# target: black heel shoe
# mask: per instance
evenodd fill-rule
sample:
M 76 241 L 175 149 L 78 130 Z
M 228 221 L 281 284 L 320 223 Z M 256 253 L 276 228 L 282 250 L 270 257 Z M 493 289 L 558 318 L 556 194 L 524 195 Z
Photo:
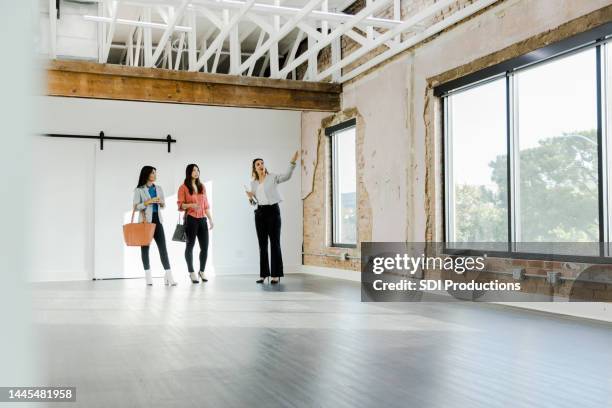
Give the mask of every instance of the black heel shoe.
M 274 285 L 277 284 L 281 283 L 280 282 L 280 277 L 276 277 L 278 278 L 275 280 L 271 280 L 271 282 L 270 283 Z
M 205 278 L 204 272 L 200 271 L 199 270 L 198 274 L 201 280 L 201 282 L 208 282 L 208 280 L 209 279 Z
M 265 283 L 266 279 L 270 278 L 268 277 L 263 277 L 265 278 L 261 278 L 256 281 L 256 283 L 261 284 Z

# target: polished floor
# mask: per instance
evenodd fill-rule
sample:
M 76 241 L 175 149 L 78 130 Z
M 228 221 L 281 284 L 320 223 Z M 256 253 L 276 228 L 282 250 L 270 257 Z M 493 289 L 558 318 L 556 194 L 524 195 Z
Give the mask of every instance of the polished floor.
M 203 285 L 191 285 L 184 277 L 176 288 L 164 287 L 159 279 L 153 287 L 145 287 L 143 280 L 126 280 L 33 284 L 34 313 L 45 385 L 77 386 L 77 403 L 52 403 L 52 407 L 344 407 L 484 407 L 537 407 L 612 407 L 612 325 L 484 304 L 454 303 L 361 303 L 359 283 L 297 274 L 287 276 L 279 286 L 257 286 L 252 275 L 218 277 Z

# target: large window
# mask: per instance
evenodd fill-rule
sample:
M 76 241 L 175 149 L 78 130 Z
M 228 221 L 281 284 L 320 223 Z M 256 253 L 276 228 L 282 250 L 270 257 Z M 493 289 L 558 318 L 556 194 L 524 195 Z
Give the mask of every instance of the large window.
M 516 222 L 516 240 L 522 242 L 595 242 L 599 241 L 598 178 L 597 89 L 596 49 L 591 48 L 581 52 L 519 72 L 514 76 L 516 135 L 518 154 L 516 165 L 518 184 L 515 215 L 519 217 Z
M 355 129 L 356 121 L 354 119 L 326 129 L 326 133 L 331 139 L 331 148 L 332 202 L 332 246 L 347 247 L 355 247 L 357 243 L 356 166 L 356 135 Z
M 507 191 L 507 170 L 506 114 L 505 103 L 506 99 L 505 82 L 502 78 L 485 85 L 457 93 L 447 98 L 448 150 L 448 161 L 454 171 L 448 173 L 449 195 L 449 221 L 448 230 L 451 242 L 503 242 L 508 240 Z
M 568 45 L 565 49 L 554 48 L 554 56 L 550 51 L 531 54 L 515 66 L 503 65 L 496 74 L 490 69 L 479 78 L 475 76 L 442 87 L 436 93 L 444 99 L 445 198 L 445 226 L 446 242 L 463 243 L 493 242 L 502 243 L 511 252 L 531 252 L 519 243 L 593 243 L 610 242 L 610 226 L 612 215 L 610 204 L 610 170 L 608 162 L 612 155 L 612 145 L 607 141 L 612 116 L 612 44 L 602 39 L 595 39 L 589 43 Z M 572 255 L 602 255 L 599 245 L 594 245 L 595 251 L 584 251 Z M 545 55 L 538 61 L 536 55 Z

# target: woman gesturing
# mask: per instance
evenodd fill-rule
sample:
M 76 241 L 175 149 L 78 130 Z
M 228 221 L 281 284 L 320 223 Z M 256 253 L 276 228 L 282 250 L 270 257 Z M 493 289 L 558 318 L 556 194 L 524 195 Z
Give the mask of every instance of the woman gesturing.
M 290 179 L 295 168 L 298 154 L 296 150 L 290 161 L 287 171 L 281 174 L 269 173 L 265 166 L 263 159 L 257 158 L 252 161 L 252 175 L 251 190 L 246 192 L 250 201 L 256 204 L 255 217 L 255 222 L 259 246 L 260 258 L 260 278 L 256 283 L 263 283 L 267 277 L 272 277 L 271 283 L 276 284 L 280 282 L 280 277 L 284 276 L 281 246 L 280 247 L 281 220 L 280 209 L 278 203 L 283 200 L 276 186 Z M 270 243 L 270 262 L 268 262 L 268 239 Z

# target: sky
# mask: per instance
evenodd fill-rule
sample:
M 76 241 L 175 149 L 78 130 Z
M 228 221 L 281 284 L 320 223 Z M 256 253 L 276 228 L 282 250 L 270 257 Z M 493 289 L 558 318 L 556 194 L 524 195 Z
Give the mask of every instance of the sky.
M 356 158 L 355 153 L 356 149 L 355 142 L 355 128 L 351 127 L 338 132 L 335 134 L 338 139 L 338 143 L 337 147 L 339 152 L 338 162 L 340 193 L 356 192 Z

